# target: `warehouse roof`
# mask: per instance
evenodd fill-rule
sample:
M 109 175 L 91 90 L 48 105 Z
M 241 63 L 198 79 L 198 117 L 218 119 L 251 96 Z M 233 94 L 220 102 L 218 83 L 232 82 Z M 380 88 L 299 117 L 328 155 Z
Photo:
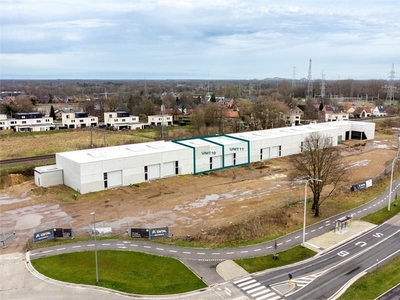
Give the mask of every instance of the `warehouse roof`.
M 98 161 L 136 156 L 140 156 L 144 154 L 159 153 L 163 153 L 168 151 L 179 150 L 187 150 L 188 148 L 184 146 L 177 144 L 169 142 L 161 141 L 155 141 L 157 142 L 152 142 L 136 144 L 131 144 L 118 146 L 99 148 L 82 150 L 57 153 L 56 155 L 81 163 L 91 162 Z

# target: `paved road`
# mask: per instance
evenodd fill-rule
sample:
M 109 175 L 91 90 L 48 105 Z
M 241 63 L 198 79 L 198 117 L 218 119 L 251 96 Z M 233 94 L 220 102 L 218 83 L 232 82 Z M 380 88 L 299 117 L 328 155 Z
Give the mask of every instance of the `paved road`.
M 130 250 L 144 252 L 187 260 L 206 261 L 221 261 L 229 259 L 233 259 L 253 257 L 271 254 L 277 251 L 274 249 L 275 241 L 237 248 L 211 249 L 187 248 L 157 244 L 149 241 L 121 240 L 110 240 L 106 241 L 97 241 L 97 249 L 102 250 Z M 354 219 L 358 219 L 377 210 L 387 206 L 388 202 L 389 187 L 382 194 L 370 202 L 366 204 L 314 224 L 306 228 L 306 239 L 308 240 L 333 230 L 335 220 L 353 214 Z M 57 246 L 31 251 L 31 257 L 36 258 L 70 252 L 94 250 L 95 245 L 93 241 Z M 279 238 L 276 241 L 279 251 L 284 251 L 302 243 L 302 229 Z M 400 185 L 400 178 L 393 183 L 392 199 Z
M 207 284 L 219 283 L 210 287 L 199 293 L 167 297 L 163 299 L 234 299 L 238 300 L 249 299 L 246 293 L 241 293 L 238 284 L 222 283 L 222 279 L 218 280 L 214 270 L 205 272 L 208 266 L 212 266 L 223 260 L 258 256 L 274 253 L 274 241 L 251 246 L 228 249 L 203 249 L 183 248 L 146 242 L 130 241 L 97 241 L 98 249 L 120 249 L 140 251 L 179 258 L 184 261 L 191 262 L 193 270 L 200 276 L 204 273 Z M 1 271 L 0 276 L 0 298 L 9 299 L 109 299 L 121 299 L 127 296 L 86 288 L 61 285 L 39 279 L 31 274 L 26 267 L 21 254 L 16 254 L 12 256 L 0 256 Z M 307 227 L 306 238 L 310 239 L 332 230 L 335 219 L 352 214 L 357 219 L 386 206 L 389 193 L 387 189 L 383 194 L 367 204 Z M 37 250 L 30 253 L 31 258 L 39 257 L 74 251 L 94 250 L 94 242 L 85 242 Z M 277 239 L 278 250 L 281 251 L 302 243 L 302 229 Z M 400 178 L 393 183 L 393 197 L 398 188 L 400 182 Z M 159 299 L 159 297 L 139 297 L 143 299 Z M 196 269 L 196 264 L 202 267 Z
M 328 299 L 335 295 L 344 285 L 356 276 L 371 269 L 375 268 L 400 254 L 400 214 L 386 223 L 372 229 L 360 236 L 344 244 L 304 262 L 270 271 L 262 272 L 234 282 L 235 285 L 250 297 L 257 299 L 273 300 L 282 299 Z M 288 288 L 288 274 L 292 274 L 292 286 Z

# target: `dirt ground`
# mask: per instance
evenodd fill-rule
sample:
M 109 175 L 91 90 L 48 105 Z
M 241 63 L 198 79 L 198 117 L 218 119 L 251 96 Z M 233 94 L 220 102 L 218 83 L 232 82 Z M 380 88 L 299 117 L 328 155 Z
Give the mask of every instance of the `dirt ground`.
M 54 227 L 69 227 L 85 229 L 93 219 L 89 212 L 96 211 L 96 221 L 101 222 L 113 228 L 113 231 L 123 231 L 129 227 L 159 227 L 168 226 L 171 233 L 175 236 L 193 235 L 210 229 L 237 223 L 266 210 L 274 210 L 304 199 L 304 183 L 290 182 L 289 177 L 291 169 L 286 157 L 267 161 L 264 165 L 255 165 L 229 169 L 205 175 L 188 175 L 158 180 L 130 187 L 122 187 L 102 192 L 85 195 L 76 194 L 71 189 L 61 186 L 47 188 L 38 188 L 31 177 L 27 179 L 19 175 L 10 176 L 9 186 L 0 193 L 0 226 L 6 234 L 15 229 L 16 235 L 9 247 L 0 251 L 2 253 L 19 251 L 23 250 L 27 240 L 32 238 L 33 231 L 47 228 L 49 224 Z M 348 166 L 348 179 L 347 186 L 369 179 L 381 173 L 395 154 L 394 141 L 390 135 L 373 141 L 348 141 L 341 145 L 343 160 Z M 295 212 L 296 223 L 302 221 L 302 212 Z

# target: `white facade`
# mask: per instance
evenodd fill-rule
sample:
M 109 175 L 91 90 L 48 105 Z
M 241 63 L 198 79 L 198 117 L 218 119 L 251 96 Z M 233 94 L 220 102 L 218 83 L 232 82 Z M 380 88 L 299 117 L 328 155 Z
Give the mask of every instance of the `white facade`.
M 95 192 L 110 188 L 129 185 L 156 179 L 179 175 L 204 173 L 226 168 L 244 165 L 254 162 L 296 154 L 302 152 L 302 144 L 311 133 L 319 133 L 324 136 L 331 138 L 332 145 L 336 146 L 343 141 L 350 139 L 369 140 L 374 138 L 375 124 L 368 122 L 340 121 L 256 131 L 206 137 L 191 138 L 166 142 L 162 141 L 66 152 L 56 154 L 56 165 L 47 170 L 43 167 L 35 168 L 35 181 L 38 186 L 50 186 L 56 184 L 65 184 L 81 193 Z M 61 172 L 62 176 L 47 176 L 45 172 Z
M 13 130 L 17 132 L 29 132 L 46 131 L 55 129 L 55 125 L 53 123 L 53 117 L 44 117 L 39 113 L 18 113 L 14 114 L 14 118 L 9 118 L 4 114 L 0 114 L 0 130 Z
M 149 116 L 148 117 L 148 124 L 154 126 L 161 126 L 163 125 L 168 126 L 172 126 L 173 124 L 172 116 L 168 115 L 151 115 Z
M 170 142 L 155 142 L 145 143 L 76 151 L 60 153 L 56 153 L 56 162 L 57 168 L 62 169 L 64 174 L 64 184 L 76 190 L 81 193 L 86 193 L 100 191 L 108 188 L 139 183 L 155 179 L 191 173 L 192 167 L 192 152 L 189 148 Z
M 70 129 L 80 128 L 93 127 L 97 127 L 98 125 L 98 117 L 93 116 L 89 116 L 88 113 L 81 112 L 78 112 L 74 113 L 62 113 L 62 126 L 65 126 Z
M 117 130 L 128 129 L 133 130 L 138 129 L 142 129 L 148 124 L 140 123 L 139 121 L 139 117 L 137 116 L 130 115 L 126 112 L 119 111 L 117 112 L 105 112 L 104 115 L 104 123 L 106 127 L 111 128 Z
M 51 166 L 47 166 L 37 167 L 35 169 L 35 184 L 39 186 L 46 187 L 52 186 L 60 184 L 63 184 L 63 170 L 58 168 L 56 165 L 49 165 Z
M 343 121 L 348 121 L 349 119 L 349 114 L 344 112 L 340 113 L 327 112 L 326 114 L 325 112 L 325 120 L 326 122 Z

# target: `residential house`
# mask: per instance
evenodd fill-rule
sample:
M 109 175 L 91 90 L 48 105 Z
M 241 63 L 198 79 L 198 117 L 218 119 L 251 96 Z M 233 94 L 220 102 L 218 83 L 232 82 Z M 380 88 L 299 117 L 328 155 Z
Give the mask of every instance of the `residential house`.
M 70 129 L 80 128 L 93 127 L 97 127 L 98 125 L 98 117 L 93 116 L 89 116 L 88 113 L 84 112 L 75 112 L 71 113 L 62 113 L 62 126 L 66 127 Z
M 12 118 L 7 118 L 5 114 L 0 115 L 0 130 L 13 130 L 16 132 L 32 132 L 54 130 L 55 126 L 53 123 L 53 118 L 47 116 L 43 117 L 42 113 L 34 112 L 30 113 L 15 113 Z
M 162 114 L 160 115 L 152 115 L 148 116 L 148 125 L 155 126 L 161 126 L 163 125 L 168 126 L 172 126 L 173 124 L 172 115 Z
M 328 112 L 326 113 L 325 114 L 325 120 L 326 122 L 341 121 L 348 121 L 349 119 L 349 114 L 345 112 Z
M 371 112 L 368 112 L 365 107 L 356 107 L 356 108 L 352 114 L 354 118 L 365 118 L 371 115 Z
M 298 107 L 294 107 L 296 108 L 291 109 L 287 112 L 281 115 L 281 118 L 285 121 L 285 125 L 287 126 L 294 125 L 300 125 L 301 121 L 301 119 L 304 115 L 304 112 Z
M 372 111 L 372 116 L 379 117 L 387 116 L 386 107 L 382 106 L 376 106 Z
M 105 112 L 104 115 L 104 123 L 106 127 L 112 129 L 117 130 L 128 129 L 130 130 L 143 129 L 147 124 L 139 122 L 139 117 L 137 116 L 130 115 L 129 113 L 122 111 L 118 111 L 116 112 Z

